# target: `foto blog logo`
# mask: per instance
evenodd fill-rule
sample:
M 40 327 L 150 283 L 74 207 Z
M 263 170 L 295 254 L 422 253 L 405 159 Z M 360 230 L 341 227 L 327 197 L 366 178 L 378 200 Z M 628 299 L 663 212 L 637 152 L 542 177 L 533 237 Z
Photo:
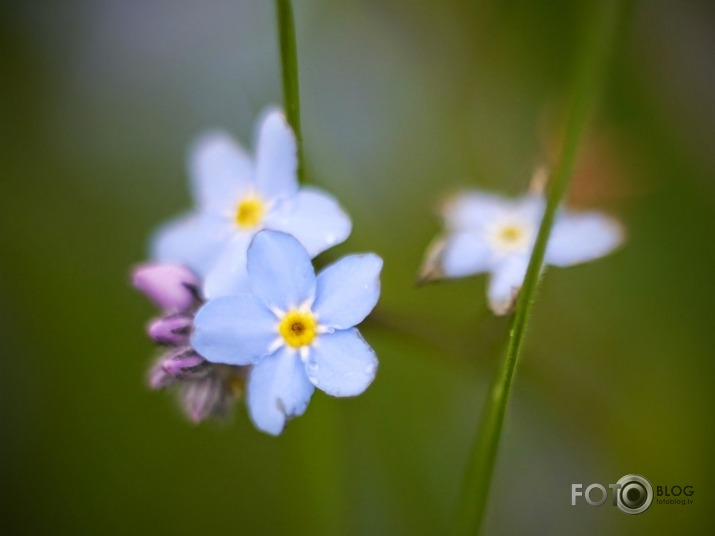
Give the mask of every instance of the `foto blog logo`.
M 617 507 L 623 512 L 629 514 L 639 514 L 645 512 L 652 504 L 654 495 L 653 488 L 649 481 L 642 475 L 628 474 L 619 479 L 615 484 L 608 484 L 612 497 L 612 505 Z M 598 483 L 592 483 L 584 489 L 582 484 L 572 484 L 571 505 L 575 506 L 578 498 L 582 497 L 590 506 L 601 506 L 607 501 L 609 493 L 605 486 Z

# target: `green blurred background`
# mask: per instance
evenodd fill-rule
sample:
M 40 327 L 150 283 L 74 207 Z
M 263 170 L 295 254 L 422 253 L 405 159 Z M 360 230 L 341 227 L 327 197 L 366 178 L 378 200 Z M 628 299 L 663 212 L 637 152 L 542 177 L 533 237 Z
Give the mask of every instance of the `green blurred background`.
M 225 127 L 248 145 L 259 110 L 282 99 L 272 1 L 110 0 L 4 2 L 0 8 L 0 156 L 2 163 L 0 206 L 0 419 L 0 529 L 5 534 L 183 534 L 444 535 L 456 511 L 463 469 L 487 387 L 506 336 L 507 322 L 486 311 L 484 276 L 416 289 L 412 285 L 425 248 L 440 228 L 434 209 L 444 194 L 470 185 L 518 195 L 553 143 L 583 25 L 583 2 L 443 2 L 299 0 L 295 2 L 306 150 L 313 180 L 337 195 L 354 220 L 354 235 L 333 253 L 372 250 L 385 257 L 382 301 L 363 331 L 381 357 L 376 383 L 360 398 L 339 400 L 316 393 L 307 412 L 275 440 L 254 430 L 240 405 L 230 423 L 194 426 L 183 420 L 171 395 L 147 390 L 144 373 L 155 351 L 142 330 L 154 308 L 129 286 L 129 268 L 144 259 L 153 228 L 190 206 L 185 160 L 187 146 L 204 128 Z M 602 102 L 583 147 L 570 200 L 578 206 L 606 209 L 625 223 L 629 242 L 620 252 L 593 264 L 549 271 L 540 290 L 509 409 L 485 528 L 487 534 L 712 534 L 715 475 L 713 420 L 715 264 L 715 63 L 715 8 L 710 1 L 627 3 Z M 571 483 L 611 483 L 627 473 L 641 473 L 655 485 L 694 485 L 692 506 L 654 505 L 645 514 L 630 517 L 611 507 L 570 506 Z

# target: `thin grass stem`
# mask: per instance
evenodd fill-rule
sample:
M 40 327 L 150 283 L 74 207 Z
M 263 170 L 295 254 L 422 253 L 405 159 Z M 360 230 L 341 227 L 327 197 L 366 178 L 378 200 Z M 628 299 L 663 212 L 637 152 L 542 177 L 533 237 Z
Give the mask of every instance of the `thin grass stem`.
M 466 469 L 462 503 L 456 525 L 456 534 L 464 536 L 478 534 L 483 524 L 507 406 L 542 271 L 547 244 L 557 212 L 567 189 L 582 138 L 601 87 L 617 19 L 615 0 L 594 0 L 585 12 L 584 38 L 576 58 L 573 84 L 559 156 L 550 181 L 547 204 L 512 320 L 506 350 L 503 354 L 483 408 L 479 427 Z
M 296 137 L 298 154 L 298 178 L 301 183 L 305 182 L 304 169 L 305 170 L 302 146 L 299 81 L 298 74 L 298 63 L 293 12 L 291 0 L 276 0 L 276 8 L 278 24 L 284 107 L 288 121 Z

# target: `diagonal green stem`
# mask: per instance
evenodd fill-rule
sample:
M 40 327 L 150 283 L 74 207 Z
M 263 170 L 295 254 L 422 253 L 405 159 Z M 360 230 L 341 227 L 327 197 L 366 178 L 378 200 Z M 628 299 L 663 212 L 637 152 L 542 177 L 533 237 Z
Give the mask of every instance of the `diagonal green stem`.
M 302 147 L 302 138 L 300 114 L 300 103 L 297 54 L 293 10 L 290 0 L 276 0 L 276 7 L 278 22 L 278 29 L 280 45 L 280 51 L 284 105 L 288 121 L 293 130 L 297 140 L 298 160 L 298 175 L 300 182 L 304 183 L 304 163 Z
M 462 504 L 456 526 L 456 534 L 465 535 L 479 534 L 485 512 L 504 419 L 515 373 L 542 270 L 546 248 L 555 217 L 568 185 L 581 139 L 600 88 L 616 20 L 616 0 L 594 0 L 585 14 L 588 21 L 582 45 L 576 60 L 576 68 L 573 80 L 574 84 L 559 157 L 551 179 L 546 209 L 540 226 L 510 328 L 507 348 L 500 362 L 482 412 L 480 426 L 466 470 Z

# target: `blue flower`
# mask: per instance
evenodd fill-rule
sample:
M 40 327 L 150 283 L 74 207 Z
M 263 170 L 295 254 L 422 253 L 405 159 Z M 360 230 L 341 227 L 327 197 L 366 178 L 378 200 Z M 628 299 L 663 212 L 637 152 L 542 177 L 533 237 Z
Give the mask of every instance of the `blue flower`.
M 252 293 L 211 299 L 197 312 L 191 341 L 194 348 L 209 361 L 235 365 L 254 364 L 247 383 L 247 401 L 250 416 L 258 428 L 273 435 L 281 434 L 287 419 L 304 413 L 315 387 L 333 396 L 354 396 L 363 392 L 374 379 L 378 364 L 376 355 L 354 326 L 361 322 L 376 305 L 380 292 L 379 275 L 383 264 L 381 258 L 373 254 L 352 255 L 343 258 L 325 269 L 316 276 L 308 252 L 294 237 L 280 232 L 264 231 L 255 235 L 247 252 L 247 272 Z
M 469 191 L 457 196 L 446 203 L 442 210 L 446 231 L 445 235 L 437 239 L 428 250 L 421 274 L 423 280 L 461 277 L 484 272 L 491 274 L 487 292 L 489 304 L 494 313 L 502 315 L 510 311 L 523 282 L 545 207 L 544 199 L 540 195 L 532 194 L 513 200 L 479 191 Z M 623 242 L 623 231 L 620 225 L 609 217 L 595 211 L 579 213 L 562 209 L 557 215 L 545 254 L 545 264 L 563 267 L 594 260 L 611 252 Z
M 259 123 L 255 159 L 251 157 L 225 132 L 208 133 L 198 140 L 190 154 L 190 172 L 197 211 L 165 225 L 155 236 L 152 245 L 152 257 L 159 262 L 179 264 L 188 267 L 204 281 L 203 294 L 209 298 L 247 291 L 246 252 L 252 237 L 262 229 L 283 231 L 296 237 L 312 257 L 346 239 L 351 231 L 351 221 L 332 196 L 316 188 L 299 188 L 296 173 L 297 163 L 296 140 L 282 112 L 271 108 Z

